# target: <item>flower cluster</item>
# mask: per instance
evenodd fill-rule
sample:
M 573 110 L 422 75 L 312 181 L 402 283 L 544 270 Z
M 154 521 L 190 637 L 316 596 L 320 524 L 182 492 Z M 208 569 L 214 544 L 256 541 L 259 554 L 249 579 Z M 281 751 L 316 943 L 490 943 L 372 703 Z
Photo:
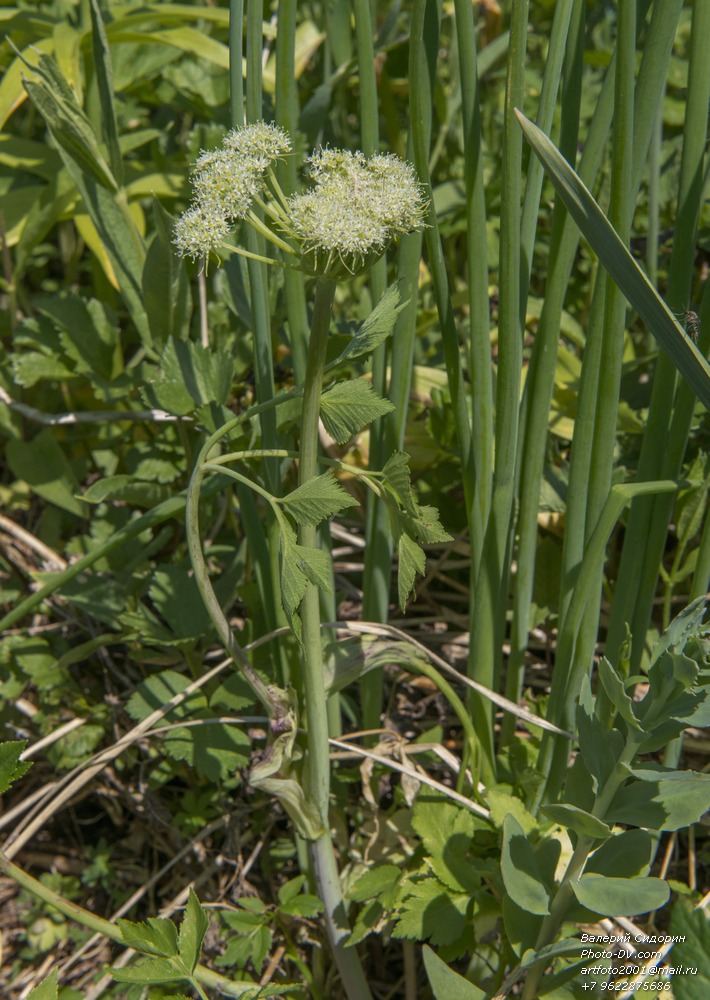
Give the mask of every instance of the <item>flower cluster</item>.
M 427 205 L 421 186 L 416 179 L 412 166 L 393 155 L 375 155 L 368 159 L 360 152 L 324 149 L 314 153 L 307 162 L 315 188 L 290 200 L 288 212 L 293 235 L 301 246 L 303 267 L 307 272 L 336 278 L 359 272 L 374 262 L 401 235 L 414 230 L 423 223 Z
M 173 241 L 179 253 L 192 259 L 205 258 L 220 247 L 235 224 L 249 213 L 253 202 L 264 190 L 267 174 L 273 163 L 291 149 L 291 140 L 284 131 L 271 124 L 260 122 L 229 131 L 219 149 L 202 153 L 196 162 L 192 177 L 195 196 L 194 202 L 178 221 L 175 227 Z
M 423 224 L 428 204 L 411 165 L 392 155 L 375 155 L 367 159 L 362 153 L 320 148 L 307 161 L 313 189 L 286 200 L 273 174 L 272 164 L 292 148 L 288 135 L 275 126 L 261 122 L 229 132 L 219 149 L 201 153 L 193 173 L 195 200 L 176 224 L 173 240 L 180 255 L 205 259 L 222 245 L 236 223 L 244 217 L 287 256 L 300 261 L 282 266 L 299 267 L 308 274 L 337 279 L 358 273 L 378 259 L 396 239 Z M 249 213 L 256 199 L 264 211 L 263 223 Z M 268 178 L 270 182 L 269 194 L 265 193 Z

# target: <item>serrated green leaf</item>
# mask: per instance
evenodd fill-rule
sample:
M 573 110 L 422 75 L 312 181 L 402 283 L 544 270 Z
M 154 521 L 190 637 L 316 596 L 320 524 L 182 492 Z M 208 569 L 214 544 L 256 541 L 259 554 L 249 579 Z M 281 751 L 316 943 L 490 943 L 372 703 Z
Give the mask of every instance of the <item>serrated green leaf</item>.
M 196 770 L 198 775 L 211 782 L 220 783 L 234 778 L 248 762 L 251 749 L 251 742 L 246 734 L 237 726 L 215 721 L 211 724 L 202 726 L 198 729 L 190 727 L 172 729 L 165 737 L 165 752 L 171 759 L 184 761 Z
M 306 591 L 309 581 L 326 592 L 332 592 L 331 562 L 327 552 L 320 549 L 297 545 L 295 532 L 285 522 L 281 527 L 280 543 L 281 547 L 281 581 L 282 603 L 287 616 L 296 634 L 300 636 L 300 623 L 296 611 Z
M 710 801 L 710 775 L 700 774 L 696 772 L 683 772 L 684 779 L 636 780 L 620 789 L 613 798 L 606 815 L 609 821 L 656 830 L 673 831 L 692 825 L 706 812 Z
M 491 820 L 497 828 L 502 827 L 506 817 L 510 815 L 514 816 L 521 827 L 527 834 L 537 827 L 537 821 L 524 804 L 514 793 L 512 787 L 505 785 L 499 785 L 488 790 L 488 802 L 491 814 Z
M 198 963 L 205 935 L 209 926 L 209 918 L 206 911 L 202 907 L 194 890 L 190 887 L 188 899 L 178 933 L 178 948 L 180 956 L 191 974 Z
M 670 895 L 670 888 L 665 880 L 647 877 L 627 878 L 617 878 L 596 874 L 583 874 L 579 880 L 570 884 L 579 903 L 586 908 L 606 916 L 630 916 L 653 911 L 665 905 Z
M 178 934 L 177 929 L 173 921 L 166 918 L 157 918 L 151 917 L 145 922 L 135 922 L 120 918 L 117 923 L 122 935 L 124 943 L 129 947 L 145 954 L 167 958 L 173 957 L 178 954 Z
M 157 984 L 175 982 L 186 978 L 186 972 L 177 970 L 168 959 L 159 958 L 141 959 L 129 967 L 121 968 L 111 967 L 109 971 L 114 980 L 121 982 L 144 984 Z
M 434 945 L 446 945 L 458 939 L 465 928 L 467 912 L 471 898 L 468 894 L 453 893 L 435 878 L 429 877 L 417 882 L 412 882 L 406 896 L 400 904 L 399 916 L 392 932 L 393 937 L 421 940 L 429 939 Z
M 351 341 L 339 357 L 327 366 L 326 371 L 330 371 L 345 362 L 370 354 L 392 334 L 397 316 L 406 303 L 400 304 L 400 297 L 398 287 L 394 284 L 388 287 L 381 299 L 371 314 L 363 323 Z
M 359 378 L 348 382 L 337 382 L 327 388 L 321 398 L 320 415 L 327 432 L 338 444 L 345 444 L 350 438 L 382 416 L 392 411 L 394 407 L 390 401 L 379 396 L 365 379 Z
M 371 867 L 361 875 L 350 888 L 348 892 L 348 898 L 358 902 L 364 902 L 384 894 L 393 902 L 395 892 L 402 874 L 401 869 L 394 865 L 386 864 L 382 864 Z
M 283 498 L 277 498 L 277 502 L 290 513 L 299 525 L 317 525 L 334 514 L 349 507 L 358 506 L 358 501 L 347 493 L 335 478 L 332 472 L 328 471 L 311 479 Z
M 435 1000 L 485 1000 L 485 993 L 446 965 L 432 950 L 429 946 L 423 945 L 422 956 L 429 981 Z
M 395 452 L 387 461 L 382 471 L 384 481 L 395 494 L 403 508 L 412 516 L 416 516 L 416 500 L 411 485 L 411 475 L 409 465 L 409 456 L 403 452 Z
M 404 612 L 408 599 L 414 591 L 416 574 L 424 575 L 426 566 L 425 554 L 419 545 L 409 537 L 406 533 L 402 533 L 397 543 L 398 559 L 398 598 L 400 607 Z
M 49 976 L 41 982 L 38 986 L 34 987 L 28 996 L 26 1000 L 57 1000 L 58 996 L 58 973 L 57 969 L 53 969 Z
M 531 845 L 523 829 L 513 815 L 507 815 L 503 825 L 503 844 L 501 858 L 501 871 L 506 890 L 511 899 L 524 910 L 532 914 L 545 915 L 549 913 L 549 893 L 544 883 Z
M 611 836 L 611 830 L 608 825 L 588 812 L 574 805 L 561 803 L 542 807 L 542 812 L 555 822 L 568 829 L 572 830 L 582 836 L 587 836 L 595 839 L 604 840 Z
M 9 741 L 0 743 L 0 794 L 2 794 L 32 766 L 32 762 L 21 762 L 20 756 L 29 743 L 26 739 L 19 741 Z
M 423 544 L 451 541 L 452 537 L 443 527 L 440 522 L 438 510 L 431 506 L 417 504 L 415 516 L 411 516 L 405 512 L 403 516 L 403 523 L 411 535 Z

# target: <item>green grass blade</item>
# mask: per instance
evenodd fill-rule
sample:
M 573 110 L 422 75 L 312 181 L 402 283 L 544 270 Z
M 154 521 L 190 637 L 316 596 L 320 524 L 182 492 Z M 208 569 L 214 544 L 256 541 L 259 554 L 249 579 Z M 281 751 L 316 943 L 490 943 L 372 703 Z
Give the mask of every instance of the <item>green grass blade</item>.
M 705 158 L 708 99 L 710 95 L 710 65 L 707 60 L 704 40 L 710 30 L 710 7 L 700 4 L 694 6 L 686 108 L 676 224 L 666 297 L 675 309 L 689 307 L 699 213 L 703 195 L 703 162 Z M 614 656 L 624 638 L 626 622 L 630 623 L 634 639 L 631 656 L 632 667 L 636 668 L 642 654 L 672 507 L 672 499 L 661 497 L 634 503 L 630 512 L 619 571 L 607 642 L 610 657 Z M 676 389 L 676 372 L 668 357 L 660 355 L 656 367 L 646 429 L 639 459 L 638 474 L 640 478 L 649 479 L 679 475 L 695 402 L 686 383 L 681 382 Z M 705 356 L 708 344 L 701 334 L 700 353 Z
M 591 194 L 576 173 L 544 134 L 520 112 L 515 111 L 527 140 L 546 168 L 556 189 L 565 202 L 570 213 L 608 272 L 651 331 L 659 344 L 667 353 L 680 373 L 692 387 L 698 398 L 710 409 L 710 367 L 707 362 L 629 252 Z

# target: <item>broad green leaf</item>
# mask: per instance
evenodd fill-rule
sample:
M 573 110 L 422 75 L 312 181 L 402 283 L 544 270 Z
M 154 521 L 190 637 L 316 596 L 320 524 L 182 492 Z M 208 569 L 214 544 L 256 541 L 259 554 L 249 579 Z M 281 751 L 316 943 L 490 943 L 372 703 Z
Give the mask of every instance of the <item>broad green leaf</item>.
M 20 756 L 27 746 L 28 740 L 10 741 L 0 743 L 0 794 L 3 793 L 31 767 L 32 762 L 21 762 Z
M 620 789 L 614 797 L 607 812 L 607 819 L 612 822 L 622 823 L 654 830 L 673 831 L 692 825 L 707 811 L 710 800 L 710 775 L 684 771 L 682 781 L 671 778 L 661 778 L 657 780 L 636 780 Z
M 52 37 L 38 39 L 28 46 L 12 61 L 3 74 L 0 80 L 0 129 L 4 126 L 7 120 L 12 114 L 26 99 L 26 93 L 23 83 L 23 78 L 26 74 L 28 65 L 34 67 L 40 60 L 43 54 L 50 54 L 54 51 L 55 41 Z
M 141 682 L 126 704 L 126 710 L 133 720 L 142 721 L 157 709 L 162 707 L 191 683 L 189 679 L 174 671 L 168 669 L 152 676 Z M 206 697 L 200 692 L 194 692 L 183 702 L 168 713 L 165 718 L 167 722 L 176 722 L 188 715 L 206 707 Z
M 419 545 L 405 533 L 401 533 L 397 544 L 398 558 L 398 598 L 400 608 L 404 611 L 409 598 L 414 591 L 416 574 L 424 575 L 426 566 L 425 554 Z
M 201 405 L 212 403 L 225 403 L 229 396 L 233 373 L 233 361 L 229 354 L 220 348 L 212 350 L 192 341 L 179 341 L 171 337 L 166 344 L 161 357 L 159 378 L 144 389 L 142 393 L 144 400 L 151 406 L 157 406 L 179 415 L 185 415 Z
M 173 492 L 169 486 L 158 483 L 149 483 L 136 480 L 134 476 L 122 474 L 101 479 L 91 485 L 81 496 L 81 500 L 93 504 L 98 504 L 109 500 L 120 501 L 130 505 L 150 509 L 171 496 Z
M 45 428 L 29 441 L 10 440 L 7 444 L 7 461 L 14 475 L 29 486 L 32 491 L 44 499 L 70 513 L 80 517 L 84 517 L 86 509 L 76 495 L 79 491 L 79 484 L 72 469 L 55 437 L 55 432 L 49 428 Z
M 348 493 L 337 481 L 332 472 L 328 471 L 311 479 L 300 486 L 285 497 L 277 498 L 277 502 L 290 513 L 299 525 L 317 525 L 334 514 L 349 507 L 358 506 L 358 501 Z
M 674 966 L 681 966 L 688 971 L 684 974 L 674 974 L 672 980 L 674 1000 L 705 1000 L 710 994 L 710 920 L 705 909 L 698 907 L 693 907 L 690 901 L 680 897 L 675 903 L 672 910 L 669 933 L 677 939 L 668 961 Z
M 106 35 L 102 14 L 97 0 L 91 0 L 92 49 L 95 75 L 101 108 L 101 128 L 108 150 L 112 173 L 120 186 L 123 182 L 123 167 L 119 142 L 112 73 L 111 53 Z M 60 51 L 59 46 L 56 51 L 59 56 Z
M 202 602 L 199 590 L 193 576 L 189 574 L 186 567 L 174 565 L 157 566 L 153 573 L 148 593 L 153 607 L 167 624 L 177 639 L 195 639 L 209 631 L 209 617 Z
M 173 219 L 154 196 L 153 201 L 153 217 L 155 225 L 155 234 L 147 250 L 141 281 L 145 308 L 154 342 L 158 345 L 165 345 L 171 337 L 180 340 L 187 340 L 192 312 L 192 295 L 184 261 L 173 252 L 172 239 Z
M 91 123 L 78 104 L 75 96 L 61 72 L 55 60 L 44 53 L 40 58 L 36 67 L 28 67 L 40 79 L 25 79 L 24 86 L 60 147 L 60 151 L 67 156 L 84 172 L 113 193 L 118 192 L 118 185 L 102 153 Z
M 574 805 L 561 803 L 542 807 L 542 812 L 552 820 L 582 836 L 586 836 L 605 841 L 611 834 L 611 830 L 608 825 L 588 812 Z
M 501 858 L 501 871 L 506 890 L 511 899 L 524 910 L 533 914 L 545 915 L 549 913 L 549 893 L 544 883 L 531 845 L 523 829 L 512 814 L 506 817 L 503 826 L 503 842 Z
M 168 959 L 161 958 L 141 959 L 130 966 L 123 968 L 111 967 L 109 970 L 112 977 L 119 982 L 143 984 L 156 984 L 173 982 L 186 979 L 186 973 L 177 969 Z
M 579 880 L 571 883 L 575 896 L 580 904 L 593 912 L 608 916 L 631 916 L 656 910 L 666 904 L 670 895 L 668 883 L 661 879 L 645 877 L 629 878 L 617 878 L 596 874 L 583 874 Z
M 44 981 L 34 988 L 27 997 L 27 1000 L 57 1000 L 58 996 L 58 972 L 55 967 Z
M 652 842 L 650 835 L 644 830 L 638 829 L 625 831 L 615 834 L 590 855 L 585 866 L 585 874 L 594 873 L 612 877 L 628 878 L 647 874 L 651 862 Z
M 180 956 L 191 974 L 198 963 L 204 938 L 209 925 L 209 917 L 200 904 L 194 890 L 190 887 L 188 900 L 180 926 L 178 936 L 178 944 Z
M 339 357 L 326 366 L 326 372 L 333 370 L 344 362 L 371 354 L 377 347 L 391 335 L 398 315 L 406 303 L 400 304 L 400 299 L 398 287 L 394 284 L 388 287 L 381 299 L 371 314 L 363 323 L 351 341 Z
M 322 395 L 320 415 L 327 432 L 338 444 L 345 444 L 357 433 L 380 417 L 392 411 L 394 407 L 389 400 L 384 399 L 376 393 L 368 381 L 361 377 L 348 382 L 337 382 L 328 387 Z
M 513 951 L 517 956 L 521 956 L 525 951 L 533 947 L 539 936 L 544 916 L 532 914 L 518 905 L 505 892 L 502 902 L 502 915 L 504 932 L 508 942 Z
M 173 921 L 166 918 L 159 918 L 151 917 L 145 922 L 134 922 L 122 918 L 117 921 L 124 943 L 135 950 L 145 954 L 169 958 L 178 954 L 178 934 L 177 929 Z
M 97 374 L 108 381 L 120 374 L 123 368 L 118 327 L 113 316 L 104 304 L 94 299 L 87 300 L 77 295 L 42 297 L 38 303 L 39 311 L 51 320 L 61 331 L 60 338 L 65 353 L 74 363 L 75 371 L 90 376 Z
M 598 674 L 603 687 L 610 701 L 627 724 L 637 731 L 642 731 L 642 727 L 634 711 L 634 703 L 626 692 L 622 681 L 615 671 L 606 657 L 602 657 L 598 665 Z
M 150 345 L 151 337 L 143 302 L 141 279 L 145 257 L 145 249 L 142 238 L 123 195 L 101 152 L 96 135 L 53 59 L 43 54 L 34 70 L 38 78 L 25 84 L 58 146 L 62 160 L 74 182 L 101 242 L 109 266 L 110 276 L 114 275 L 132 319 L 145 344 Z M 136 202 L 135 209 L 142 215 L 140 207 Z
M 422 951 L 424 964 L 432 991 L 436 1000 L 485 1000 L 486 994 L 473 984 L 458 974 L 438 957 L 429 946 L 424 945 Z
M 126 43 L 132 42 L 144 45 L 149 44 L 170 46 L 214 63 L 223 69 L 229 69 L 229 50 L 227 46 L 199 30 L 191 27 L 171 28 L 163 30 L 152 30 L 146 33 L 122 29 L 114 23 L 107 26 L 108 39 L 113 43 L 121 42 Z
M 596 781 L 596 789 L 600 788 L 615 769 L 624 747 L 624 738 L 621 732 L 615 729 L 607 730 L 596 716 L 594 700 L 589 679 L 585 674 L 582 682 L 580 698 L 577 709 L 577 730 L 581 756 L 589 772 Z
M 33 351 L 14 355 L 10 360 L 14 382 L 26 388 L 31 388 L 40 381 L 51 380 L 61 381 L 75 379 L 80 377 L 58 357 Z
M 582 181 L 542 131 L 518 111 L 515 111 L 527 140 L 549 174 L 553 184 L 563 200 L 570 214 L 606 269 L 658 342 L 667 352 L 676 367 L 691 386 L 706 408 L 710 408 L 710 366 L 684 330 L 623 243 Z

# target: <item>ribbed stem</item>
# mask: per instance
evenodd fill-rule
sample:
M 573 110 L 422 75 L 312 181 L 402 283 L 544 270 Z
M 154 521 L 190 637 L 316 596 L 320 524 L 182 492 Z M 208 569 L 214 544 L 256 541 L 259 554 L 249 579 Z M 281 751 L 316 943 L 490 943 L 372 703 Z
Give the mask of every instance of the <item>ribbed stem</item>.
M 304 658 L 303 677 L 307 722 L 306 790 L 310 800 L 320 814 L 324 832 L 311 846 L 311 856 L 319 894 L 325 908 L 326 924 L 335 959 L 349 1000 L 368 1000 L 371 996 L 356 951 L 342 946 L 349 930 L 330 833 L 328 814 L 330 785 L 329 733 L 322 647 L 319 589 L 309 581 L 300 609 Z M 323 375 L 332 307 L 336 286 L 332 280 L 317 280 L 307 359 L 302 413 L 299 470 L 299 486 L 318 475 L 318 426 Z M 299 545 L 316 548 L 317 534 L 315 526 L 303 524 L 299 529 Z

